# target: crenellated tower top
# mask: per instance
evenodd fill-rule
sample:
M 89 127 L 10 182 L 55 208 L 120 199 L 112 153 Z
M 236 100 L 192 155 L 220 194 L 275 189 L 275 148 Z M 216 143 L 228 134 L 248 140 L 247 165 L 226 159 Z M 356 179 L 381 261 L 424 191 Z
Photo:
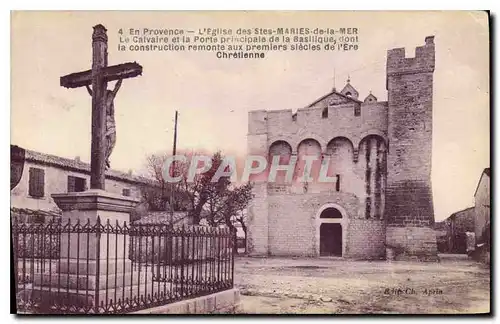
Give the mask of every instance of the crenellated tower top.
M 387 70 L 387 76 L 402 74 L 429 72 L 433 72 L 435 67 L 435 53 L 434 36 L 427 36 L 425 39 L 425 45 L 416 47 L 415 53 L 415 57 L 406 57 L 405 48 L 397 48 L 388 50 L 386 72 Z

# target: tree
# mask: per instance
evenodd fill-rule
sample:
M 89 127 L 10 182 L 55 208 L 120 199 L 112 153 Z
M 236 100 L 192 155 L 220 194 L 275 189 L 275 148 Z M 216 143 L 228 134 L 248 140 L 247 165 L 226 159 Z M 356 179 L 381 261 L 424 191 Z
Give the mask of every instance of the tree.
M 227 193 L 220 197 L 222 206 L 220 216 L 225 225 L 229 227 L 233 232 L 235 236 L 235 243 L 237 242 L 236 234 L 236 230 L 235 223 L 240 222 L 244 231 L 245 235 L 245 248 L 246 246 L 246 227 L 243 216 L 238 217 L 237 214 L 243 210 L 247 208 L 248 205 L 253 197 L 252 190 L 252 186 L 251 182 L 246 184 L 238 187 L 228 188 Z M 234 246 L 234 252 L 237 253 L 237 243 Z
M 165 211 L 172 207 L 176 211 L 187 211 L 189 208 L 187 200 L 186 192 L 182 190 L 180 183 L 171 183 L 167 182 L 164 176 L 164 166 L 169 154 L 164 153 L 157 153 L 146 156 L 146 164 L 145 162 L 146 173 L 148 177 L 155 179 L 154 185 L 150 185 L 144 186 L 141 190 L 144 201 L 148 204 L 149 210 L 160 211 Z M 174 192 L 174 196 L 173 207 L 170 200 L 172 191 Z M 172 169 L 170 171 L 172 175 Z
M 245 253 L 247 253 L 247 229 L 248 231 L 246 220 L 246 213 L 244 213 L 244 209 L 242 209 L 240 213 L 235 217 L 235 221 L 239 223 L 240 223 L 242 229 L 244 233 L 244 243 Z
M 179 204 L 179 197 L 183 202 L 179 205 L 186 206 L 190 217 L 197 226 L 204 217 L 210 226 L 226 225 L 234 231 L 235 229 L 232 219 L 240 210 L 245 209 L 252 198 L 251 191 L 252 187 L 250 183 L 239 186 L 231 182 L 229 176 L 220 177 L 216 182 L 212 182 L 212 179 L 225 159 L 221 152 L 214 153 L 211 157 L 211 166 L 209 170 L 203 173 L 194 176 L 193 181 L 189 181 L 188 173 L 194 152 L 185 153 L 186 158 L 186 162 L 176 161 L 175 166 L 171 168 L 171 174 L 175 176 L 180 176 L 181 180 L 177 183 L 173 184 L 166 182 L 163 171 L 165 162 L 168 156 L 167 154 L 158 154 L 149 156 L 146 160 L 146 166 L 150 176 L 152 176 L 158 181 L 162 194 L 158 195 L 158 190 L 152 192 L 146 193 L 154 204 L 160 204 L 170 200 L 170 190 L 174 190 L 175 198 L 174 203 L 177 207 Z M 231 171 L 228 165 L 224 171 Z
M 168 197 L 170 193 L 171 188 L 168 187 L 163 175 L 163 166 L 166 160 L 167 156 L 163 154 L 152 154 L 146 157 L 146 171 L 148 176 L 156 180 L 156 183 L 152 186 L 144 186 L 141 190 L 142 195 L 144 200 L 148 205 L 149 210 L 160 211 L 166 211 L 166 206 L 169 201 Z
M 252 190 L 253 185 L 250 182 L 243 185 L 232 184 L 228 175 L 220 178 L 217 182 L 207 187 L 207 202 L 206 202 L 208 213 L 207 221 L 211 226 L 226 225 L 236 235 L 236 223 L 240 222 L 245 233 L 245 242 L 246 240 L 246 228 L 243 217 L 237 217 L 238 213 L 245 210 L 253 197 Z M 212 166 L 217 169 L 222 162 L 223 157 L 220 153 L 216 153 L 212 158 Z M 236 254 L 237 252 L 237 243 L 233 247 Z M 227 165 L 224 171 L 231 171 Z M 210 171 L 209 176 L 212 175 Z M 237 241 L 235 236 L 235 243 Z

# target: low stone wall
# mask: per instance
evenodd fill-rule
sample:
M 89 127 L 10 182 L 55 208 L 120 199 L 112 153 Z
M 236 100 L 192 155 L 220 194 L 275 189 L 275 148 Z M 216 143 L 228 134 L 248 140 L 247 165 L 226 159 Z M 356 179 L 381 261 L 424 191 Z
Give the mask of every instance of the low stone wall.
M 148 315 L 153 314 L 231 314 L 236 313 L 240 305 L 240 293 L 238 289 L 234 288 L 224 291 L 215 293 L 208 295 L 181 301 L 161 306 L 150 308 L 126 314 L 144 314 Z M 17 311 L 16 314 L 35 314 L 35 313 L 28 311 Z
M 386 230 L 386 244 L 394 250 L 394 260 L 399 261 L 399 260 L 438 261 L 437 250 L 436 235 L 434 230 L 428 227 L 402 227 L 388 226 Z
M 240 300 L 240 293 L 238 289 L 234 288 L 220 292 L 219 292 L 204 296 L 181 301 L 174 303 L 138 311 L 130 314 L 231 314 L 236 312 L 239 306 Z

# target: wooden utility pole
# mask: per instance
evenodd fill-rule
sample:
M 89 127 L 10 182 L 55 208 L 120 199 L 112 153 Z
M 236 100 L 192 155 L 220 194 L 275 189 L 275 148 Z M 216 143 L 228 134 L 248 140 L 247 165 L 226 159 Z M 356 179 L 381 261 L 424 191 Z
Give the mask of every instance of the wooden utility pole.
M 171 210 L 171 223 L 173 226 L 174 216 L 174 199 L 175 199 L 174 195 L 175 187 L 175 183 L 171 182 L 170 204 Z M 172 156 L 175 156 L 176 154 L 177 131 L 177 129 L 178 111 L 177 110 L 175 111 L 174 128 L 173 149 Z M 176 163 L 175 159 L 172 163 L 172 177 L 175 177 L 176 173 Z

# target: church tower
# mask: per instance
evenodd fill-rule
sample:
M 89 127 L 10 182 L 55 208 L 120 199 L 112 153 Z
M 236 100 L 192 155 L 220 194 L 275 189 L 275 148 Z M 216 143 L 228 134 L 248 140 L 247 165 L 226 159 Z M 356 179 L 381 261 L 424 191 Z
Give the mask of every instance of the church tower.
M 415 57 L 411 58 L 405 57 L 405 48 L 400 48 L 388 50 L 386 85 L 388 92 L 388 130 L 389 148 L 387 164 L 388 173 L 387 178 L 385 218 L 387 222 L 386 239 L 386 244 L 393 247 L 400 248 L 403 252 L 402 257 L 425 259 L 437 259 L 436 237 L 433 229 L 434 217 L 431 183 L 432 133 L 433 75 L 435 65 L 435 53 L 434 36 L 427 36 L 424 45 L 416 48 Z

